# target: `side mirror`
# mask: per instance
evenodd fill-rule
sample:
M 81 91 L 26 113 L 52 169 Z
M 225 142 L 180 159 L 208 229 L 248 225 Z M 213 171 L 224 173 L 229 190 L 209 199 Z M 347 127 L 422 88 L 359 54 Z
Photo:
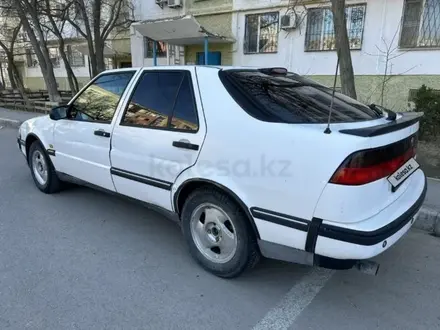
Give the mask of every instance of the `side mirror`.
M 62 105 L 64 106 L 59 106 L 51 109 L 50 113 L 49 114 L 50 119 L 54 120 L 67 119 L 68 117 L 68 112 L 70 107 L 67 105 Z

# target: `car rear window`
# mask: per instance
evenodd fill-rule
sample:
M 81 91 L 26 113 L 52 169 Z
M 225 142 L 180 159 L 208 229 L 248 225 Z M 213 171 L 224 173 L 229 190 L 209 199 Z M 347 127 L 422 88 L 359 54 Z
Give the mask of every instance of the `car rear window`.
M 249 114 L 259 120 L 271 122 L 294 123 L 327 123 L 331 104 L 333 90 L 308 79 L 293 73 L 278 75 L 270 74 L 256 70 L 221 70 L 219 74 L 226 89 L 240 106 Z M 350 122 L 365 121 L 379 118 L 381 115 L 367 106 L 336 91 L 333 106 L 331 122 Z

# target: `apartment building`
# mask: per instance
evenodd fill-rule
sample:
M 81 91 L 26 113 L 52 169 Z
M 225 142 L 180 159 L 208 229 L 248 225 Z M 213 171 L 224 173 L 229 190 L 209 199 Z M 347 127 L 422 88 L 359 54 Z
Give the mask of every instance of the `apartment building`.
M 66 53 L 80 87 L 84 86 L 91 78 L 91 70 L 89 62 L 89 52 L 88 47 L 84 38 L 76 37 L 69 37 L 65 39 Z M 128 31 L 126 31 L 116 37 L 107 41 L 104 52 L 106 68 L 108 69 L 126 67 L 131 67 L 130 41 Z M 28 44 L 24 50 L 26 55 L 16 60 L 21 63 L 22 76 L 26 88 L 33 90 L 45 89 L 45 83 L 39 65 L 37 58 L 31 46 Z M 60 90 L 70 90 L 67 75 L 64 65 L 59 53 L 59 48 L 57 40 L 53 39 L 48 41 L 48 48 L 54 68 L 54 73 Z
M 21 30 L 15 42 L 14 62 L 22 78 L 25 87 L 34 90 L 45 89 L 45 84 L 38 60 L 33 48 L 25 32 Z M 78 81 L 80 86 L 84 85 L 90 80 L 91 72 L 89 61 L 89 49 L 86 41 L 78 32 L 74 27 L 67 23 L 62 25 L 62 33 L 65 45 L 65 50 L 70 64 Z M 131 67 L 131 54 L 129 29 L 123 28 L 121 23 L 121 26 L 116 25 L 110 34 L 106 42 L 104 52 L 106 68 Z M 54 72 L 57 82 L 59 90 L 70 90 L 67 75 L 64 65 L 59 52 L 59 48 L 58 37 L 47 31 L 46 40 L 52 63 L 54 67 Z M 4 15 L 0 20 L 0 39 L 9 45 L 13 28 L 19 24 L 19 20 L 15 17 L 8 17 Z M 0 55 L 2 80 L 9 86 L 7 70 L 7 59 L 0 48 Z M 129 6 L 125 6 L 120 17 L 125 18 L 128 14 Z M 58 10 L 62 7 L 61 2 L 57 2 L 54 6 L 54 10 Z M 75 22 L 82 27 L 82 20 L 79 16 Z
M 135 5 L 135 18 L 137 22 L 132 25 L 131 34 L 131 43 L 132 61 L 134 66 L 153 65 L 153 40 L 157 40 L 157 60 L 159 65 L 174 64 L 204 64 L 204 43 L 207 37 L 209 44 L 209 63 L 215 65 L 233 65 L 233 47 L 236 41 L 233 35 L 232 22 L 233 0 L 169 0 L 165 2 L 161 0 L 136 0 Z
M 152 65 L 152 39 L 158 41 L 158 64 L 203 64 L 203 42 L 207 37 L 209 41 L 209 64 L 249 66 L 282 66 L 331 86 L 337 62 L 332 16 L 329 1 L 297 0 L 167 0 L 143 0 L 136 4 L 135 16 L 138 22 L 133 24 L 131 32 L 131 49 L 133 65 Z M 359 100 L 366 102 L 383 102 L 387 106 L 397 110 L 406 109 L 410 103 L 414 90 L 424 84 L 440 90 L 440 0 L 347 0 L 347 25 Z

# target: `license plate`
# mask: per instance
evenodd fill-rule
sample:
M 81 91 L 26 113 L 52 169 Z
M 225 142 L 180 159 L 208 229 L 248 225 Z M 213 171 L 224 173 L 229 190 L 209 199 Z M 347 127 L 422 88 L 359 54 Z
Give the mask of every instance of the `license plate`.
M 402 183 L 416 171 L 420 166 L 414 158 L 412 158 L 409 160 L 397 170 L 392 174 L 388 177 L 388 180 L 395 189 L 398 186 Z

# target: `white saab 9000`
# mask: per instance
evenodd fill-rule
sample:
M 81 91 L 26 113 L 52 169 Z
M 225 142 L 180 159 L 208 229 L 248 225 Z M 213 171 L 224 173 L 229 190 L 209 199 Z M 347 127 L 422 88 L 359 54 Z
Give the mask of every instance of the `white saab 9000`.
M 335 269 L 345 269 L 369 263 L 363 261 L 380 254 L 391 246 L 409 230 L 425 197 L 427 179 L 415 160 L 420 113 L 394 113 L 373 105 L 367 106 L 282 68 L 262 69 L 183 66 L 108 70 L 96 77 L 65 106 L 54 108 L 49 115 L 28 120 L 20 126 L 18 141 L 20 150 L 25 156 L 37 187 L 44 193 L 58 192 L 66 181 L 94 186 L 153 205 L 178 219 L 191 254 L 207 270 L 221 277 L 233 277 L 256 264 L 260 256 Z

